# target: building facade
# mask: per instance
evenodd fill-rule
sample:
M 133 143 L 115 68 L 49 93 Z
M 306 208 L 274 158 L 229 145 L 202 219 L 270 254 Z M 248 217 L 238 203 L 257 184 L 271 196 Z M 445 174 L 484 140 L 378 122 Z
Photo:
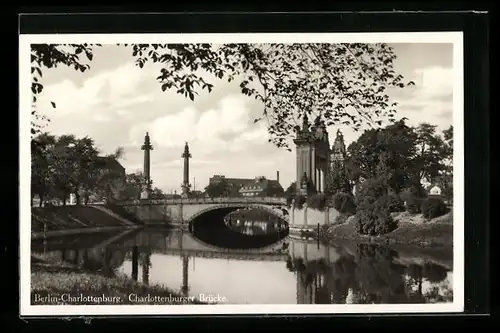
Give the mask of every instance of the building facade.
M 229 197 L 250 196 L 284 196 L 284 190 L 279 181 L 279 172 L 277 172 L 277 179 L 275 180 L 268 179 L 263 176 L 253 178 L 227 178 L 223 175 L 215 175 L 209 179 L 209 184 L 215 184 L 223 181 L 227 183 L 229 188 Z

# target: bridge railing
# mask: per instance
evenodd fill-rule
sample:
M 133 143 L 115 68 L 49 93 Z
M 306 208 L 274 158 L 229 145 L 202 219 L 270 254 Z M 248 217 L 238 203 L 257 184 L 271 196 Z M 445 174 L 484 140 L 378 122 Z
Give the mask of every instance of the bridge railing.
M 265 204 L 273 204 L 286 205 L 286 198 L 278 197 L 219 197 L 215 198 L 188 198 L 166 199 L 147 199 L 133 200 L 117 201 L 113 204 L 124 206 L 129 205 L 162 205 L 185 204 L 224 204 L 231 203 L 256 204 L 260 203 Z

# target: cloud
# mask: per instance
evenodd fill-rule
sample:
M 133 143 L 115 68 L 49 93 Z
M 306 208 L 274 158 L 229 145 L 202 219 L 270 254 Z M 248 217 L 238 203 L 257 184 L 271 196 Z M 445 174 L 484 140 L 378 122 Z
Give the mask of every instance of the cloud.
M 159 73 L 159 64 L 149 64 L 141 69 L 135 66 L 128 50 L 121 50 L 114 46 L 105 46 L 98 51 L 90 71 L 84 74 L 60 68 L 52 70 L 62 74 L 53 75 L 58 80 L 50 82 L 50 75 L 44 76 L 44 90 L 37 105 L 40 112 L 52 119 L 47 129 L 55 134 L 72 133 L 78 136 L 91 136 L 105 154 L 112 152 L 119 146 L 125 147 L 125 155 L 121 162 L 130 173 L 142 169 L 143 153 L 140 149 L 147 131 L 150 135 L 155 149 L 151 154 L 151 170 L 154 184 L 166 191 L 179 190 L 183 172 L 182 154 L 184 143 L 188 142 L 193 156 L 190 162 L 191 178 L 195 178 L 198 190 L 208 184 L 208 179 L 215 174 L 223 174 L 229 177 L 244 177 L 251 178 L 261 175 L 271 178 L 276 177 L 276 170 L 280 170 L 280 181 L 285 188 L 295 179 L 295 151 L 292 143 L 292 152 L 277 148 L 269 142 L 266 124 L 262 122 L 254 124 L 252 120 L 262 113 L 262 105 L 253 99 L 241 94 L 238 82 L 227 82 L 210 77 L 206 78 L 215 85 L 212 94 L 202 90 L 193 102 L 173 90 L 164 92 L 156 79 Z M 420 46 L 415 45 L 400 62 L 405 66 L 405 78 L 415 81 L 416 86 L 395 91 L 393 96 L 399 103 L 398 116 L 409 118 L 409 122 L 414 125 L 426 121 L 437 124 L 443 129 L 451 124 L 453 84 L 452 68 L 445 66 L 446 61 L 436 62 L 431 56 L 413 55 Z M 337 129 L 341 129 L 347 144 L 357 139 L 362 132 L 355 132 L 347 126 L 329 127 L 330 140 L 333 144 Z M 111 59 L 115 57 L 122 59 L 115 64 Z M 56 102 L 57 108 L 53 109 L 49 101 Z M 99 59 L 107 59 L 101 63 L 95 63 Z
M 415 68 L 408 79 L 414 81 L 415 86 L 405 88 L 394 93 L 393 96 L 399 104 L 397 111 L 399 117 L 404 117 L 408 118 L 408 123 L 412 125 L 417 125 L 423 122 L 428 122 L 437 125 L 440 130 L 444 129 L 452 124 L 453 102 L 453 86 L 454 82 L 453 71 L 452 67 L 434 66 Z

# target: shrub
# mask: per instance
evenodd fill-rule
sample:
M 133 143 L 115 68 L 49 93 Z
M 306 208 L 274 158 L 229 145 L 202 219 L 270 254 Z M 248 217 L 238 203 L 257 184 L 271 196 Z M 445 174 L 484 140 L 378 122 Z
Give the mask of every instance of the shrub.
M 352 194 L 343 192 L 339 192 L 334 195 L 333 200 L 333 204 L 334 208 L 340 212 L 342 214 L 354 214 L 356 211 L 356 206 L 355 202 L 354 197 Z
M 388 203 L 390 212 L 401 212 L 405 211 L 404 201 L 402 200 L 398 194 L 394 193 L 390 193 L 389 195 L 388 193 Z
M 426 192 L 420 184 L 416 185 L 413 185 L 402 193 L 402 197 L 406 204 L 406 209 L 409 213 L 413 214 L 417 214 L 421 212 L 421 206 L 423 201 L 426 196 Z
M 305 202 L 306 204 L 306 200 L 305 196 L 299 194 L 295 196 L 295 200 L 294 207 L 298 209 L 302 209 L 304 204 Z
M 385 181 L 378 179 L 371 179 L 364 182 L 360 189 L 358 197 L 358 203 L 356 211 L 356 230 L 359 234 L 368 235 L 381 235 L 392 231 L 397 227 L 397 223 L 392 218 L 390 214 L 388 194 L 388 187 Z
M 435 218 L 443 215 L 447 213 L 447 209 L 446 205 L 442 199 L 440 198 L 428 198 L 422 202 L 421 207 L 421 211 L 424 217 L 428 219 Z
M 323 211 L 326 205 L 326 197 L 325 195 L 320 193 L 321 194 L 316 194 L 308 197 L 307 199 L 307 203 L 308 207 L 322 211 Z
M 338 215 L 335 219 L 334 224 L 342 224 L 346 222 L 348 218 L 348 216 L 346 215 Z

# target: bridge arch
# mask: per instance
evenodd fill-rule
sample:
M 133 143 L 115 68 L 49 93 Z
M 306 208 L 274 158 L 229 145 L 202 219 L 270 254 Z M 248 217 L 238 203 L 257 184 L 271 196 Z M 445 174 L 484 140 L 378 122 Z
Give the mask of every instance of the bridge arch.
M 220 204 L 207 207 L 199 211 L 191 216 L 186 222 L 190 224 L 201 216 L 209 212 L 220 210 L 226 210 L 229 212 L 235 211 L 239 209 L 246 208 L 250 208 L 263 210 L 281 219 L 285 222 L 289 223 L 288 215 L 288 211 L 284 208 L 279 206 L 271 206 L 260 204 L 236 204 L 230 203 L 228 204 Z

